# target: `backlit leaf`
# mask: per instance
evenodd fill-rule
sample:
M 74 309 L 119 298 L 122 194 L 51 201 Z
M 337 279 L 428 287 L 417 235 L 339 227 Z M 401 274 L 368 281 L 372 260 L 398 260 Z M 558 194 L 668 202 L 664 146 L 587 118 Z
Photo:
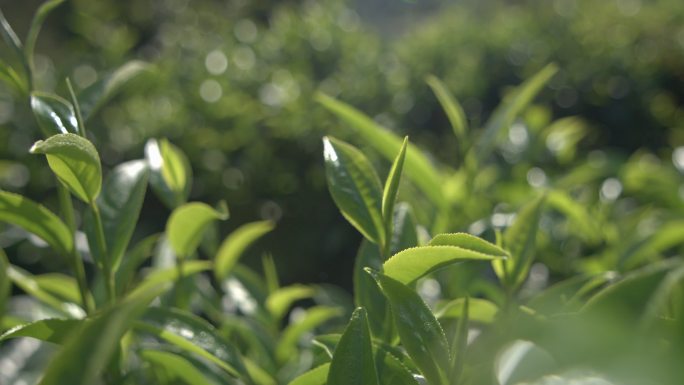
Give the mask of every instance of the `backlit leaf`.
M 186 202 L 190 192 L 192 181 L 192 171 L 188 160 L 184 153 L 178 148 L 165 139 L 156 140 L 151 138 L 145 145 L 145 155 L 151 172 L 150 177 L 150 183 L 153 189 L 162 201 L 170 208 L 175 208 Z
M 34 322 L 18 326 L 8 330 L 0 336 L 0 341 L 16 338 L 27 337 L 49 342 L 60 345 L 66 342 L 69 335 L 84 322 L 82 320 L 70 319 L 45 319 Z
M 273 230 L 275 224 L 271 221 L 259 221 L 246 224 L 239 227 L 226 237 L 219 248 L 215 258 L 215 272 L 217 280 L 221 281 L 229 275 L 230 271 L 246 249 L 257 240 L 264 235 Z
M 365 309 L 361 308 L 357 308 L 352 315 L 350 320 L 340 340 L 334 353 L 328 375 L 327 385 L 377 385 L 378 381 L 371 341 Z
M 396 200 L 404 162 L 408 141 L 408 137 L 406 137 L 398 154 L 393 163 L 386 180 L 384 187 L 382 198 L 382 214 L 384 225 L 384 233 L 387 235 L 385 241 L 384 248 L 384 252 L 389 253 L 391 244 L 389 234 L 393 234 L 393 223 L 394 207 Z
M 326 385 L 329 371 L 330 367 L 330 363 L 326 363 L 319 366 L 304 373 L 293 380 L 287 385 Z
M 467 139 L 467 121 L 462 107 L 454 97 L 442 81 L 433 75 L 429 75 L 426 79 L 427 84 L 428 84 L 437 98 L 445 112 L 449 120 L 456 138 L 462 143 Z M 463 144 L 460 149 L 464 149 Z
M 150 363 L 154 366 L 163 370 L 165 379 L 172 383 L 176 383 L 176 381 L 180 381 L 190 385 L 213 385 L 214 383 L 205 377 L 202 371 L 180 355 L 169 352 L 148 349 L 140 351 L 140 357 L 145 361 Z
M 39 33 L 44 21 L 51 11 L 65 1 L 63 0 L 50 0 L 42 4 L 35 13 L 33 18 L 25 41 L 24 52 L 29 63 L 31 63 L 31 68 L 33 68 L 33 57 L 35 46 Z
M 166 225 L 166 235 L 172 248 L 178 257 L 183 258 L 187 257 L 194 253 L 202 239 L 204 231 L 210 223 L 216 220 L 224 220 L 228 218 L 227 208 L 224 206 L 217 210 L 204 203 L 198 202 L 192 202 L 183 205 L 175 209 L 171 214 Z

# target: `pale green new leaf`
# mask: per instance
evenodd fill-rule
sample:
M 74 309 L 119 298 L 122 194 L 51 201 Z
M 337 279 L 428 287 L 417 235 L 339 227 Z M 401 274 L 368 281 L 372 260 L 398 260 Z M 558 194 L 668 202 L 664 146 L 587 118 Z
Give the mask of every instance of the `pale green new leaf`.
M 460 143 L 464 143 L 467 139 L 467 121 L 462 107 L 442 81 L 433 75 L 429 75 L 426 79 L 427 84 L 428 84 L 437 98 L 445 112 L 449 120 L 455 135 L 459 142 Z M 460 149 L 464 149 L 463 144 Z
M 490 324 L 494 322 L 499 311 L 499 307 L 491 301 L 479 298 L 469 298 L 468 303 L 468 312 L 469 320 L 485 324 Z M 438 307 L 434 314 L 438 319 L 459 318 L 463 317 L 463 314 L 465 298 L 459 298 L 458 299 L 452 300 Z
M 15 92 L 18 96 L 22 97 L 28 93 L 28 86 L 25 81 L 25 80 L 20 77 L 15 70 L 1 59 L 0 60 L 0 80 L 7 86 Z
M 48 273 L 46 274 L 37 275 L 33 277 L 38 285 L 41 289 L 66 301 L 80 304 L 82 300 L 77 281 L 74 277 L 59 273 Z M 88 298 L 89 301 L 92 301 L 92 298 Z
M 189 195 L 192 181 L 192 171 L 188 160 L 184 153 L 178 148 L 165 139 L 156 140 L 151 138 L 145 145 L 145 155 L 151 172 L 150 179 L 150 183 L 154 191 L 165 204 L 171 208 L 175 208 L 186 202 Z
M 289 385 L 326 385 L 329 371 L 330 367 L 330 363 L 326 363 L 319 366 L 304 373 L 296 378 L 292 381 L 287 384 Z
M 446 233 L 437 235 L 427 244 L 430 246 L 453 246 L 478 252 L 489 255 L 500 257 L 507 257 L 508 253 L 499 247 L 483 239 L 467 233 Z
M 155 270 L 148 274 L 142 282 L 132 292 L 144 292 L 150 288 L 158 285 L 164 283 L 174 282 L 180 278 L 177 265 L 172 267 Z M 210 270 L 214 265 L 208 261 L 187 261 L 183 263 L 182 272 L 180 276 L 185 277 L 204 271 Z
M 28 78 L 31 79 L 30 68 L 23 52 L 23 46 L 20 40 L 15 32 L 9 23 L 6 19 L 1 9 L 0 10 L 0 32 L 7 45 L 12 49 L 17 57 L 21 62 Z
M 194 253 L 202 239 L 203 234 L 206 228 L 215 220 L 226 220 L 228 217 L 228 212 L 225 204 L 217 210 L 204 203 L 198 202 L 192 202 L 183 205 L 175 209 L 171 214 L 166 225 L 166 236 L 173 250 L 179 258 L 184 258 L 189 256 Z
M 34 322 L 20 325 L 8 330 L 0 336 L 0 342 L 15 338 L 28 337 L 60 345 L 66 342 L 70 334 L 84 322 L 82 320 L 70 319 L 44 319 Z
M 174 353 L 156 350 L 142 350 L 139 355 L 143 360 L 150 363 L 154 366 L 163 370 L 166 379 L 173 383 L 180 381 L 190 385 L 213 385 L 214 383 L 205 377 L 204 373 L 190 362 L 183 357 Z
M 285 363 L 296 354 L 298 340 L 302 335 L 314 329 L 329 320 L 340 315 L 342 309 L 323 306 L 316 306 L 306 310 L 306 314 L 299 320 L 288 325 L 282 333 L 279 341 L 276 346 L 276 357 L 278 362 Z
M 384 227 L 386 236 L 385 243 L 383 249 L 385 253 L 389 253 L 391 244 L 391 235 L 393 231 L 392 227 L 393 223 L 394 207 L 396 200 L 407 148 L 408 142 L 408 137 L 405 137 L 404 141 L 400 150 L 392 165 L 387 177 L 384 187 L 382 199 L 382 215 L 384 223 Z
M 30 151 L 34 153 L 46 155 L 50 168 L 72 193 L 85 202 L 89 203 L 95 200 L 100 192 L 102 181 L 102 174 L 99 156 L 93 144 L 86 139 L 76 134 L 67 133 L 52 136 L 43 141 L 39 141 L 34 144 Z
M 54 135 L 61 134 L 71 133 L 75 134 L 79 133 L 78 123 L 73 106 L 66 100 L 56 95 L 43 92 L 36 91 L 31 93 L 31 97 L 30 101 L 32 110 L 38 124 L 46 138 Z
M 346 104 L 319 92 L 316 96 L 317 101 L 334 114 L 347 123 L 362 140 L 373 147 L 389 161 L 393 161 L 402 146 L 402 140 L 392 132 L 382 127 L 358 110 Z M 404 169 L 406 176 L 422 190 L 424 194 L 438 206 L 442 206 L 444 202 L 442 190 L 442 177 L 440 172 L 422 152 L 415 146 L 409 143 L 407 150 Z
M 227 277 L 234 266 L 247 248 L 257 240 L 274 229 L 275 225 L 272 221 L 259 221 L 246 224 L 239 227 L 226 237 L 220 246 L 215 258 L 215 275 L 218 281 L 221 281 Z
M 66 255 L 70 254 L 73 249 L 74 245 L 73 239 L 71 233 L 67 227 L 57 216 L 44 206 L 38 204 L 27 198 L 20 195 L 0 190 L 0 221 L 6 222 L 20 227 L 44 240 L 48 245 L 61 254 Z
M 265 304 L 266 308 L 276 320 L 281 320 L 294 302 L 303 299 L 311 298 L 316 294 L 316 290 L 309 286 L 298 284 L 294 284 L 294 285 L 283 287 L 271 293 L 268 297 Z
M 328 375 L 327 385 L 378 385 L 378 376 L 376 370 L 366 312 L 364 308 L 357 308 L 353 313 L 349 322 L 340 340 L 334 353 Z
M 4 251 L 0 247 L 0 321 L 2 320 L 4 315 L 5 315 L 6 305 L 10 297 L 12 288 L 8 270 L 10 265 L 6 255 Z M 1 325 L 0 326 L 0 330 L 2 330 Z
M 10 265 L 7 271 L 9 279 L 19 288 L 36 299 L 52 308 L 65 316 L 75 318 L 81 318 L 85 316 L 84 310 L 77 304 L 61 300 L 41 287 L 39 283 L 32 274 L 16 266 Z

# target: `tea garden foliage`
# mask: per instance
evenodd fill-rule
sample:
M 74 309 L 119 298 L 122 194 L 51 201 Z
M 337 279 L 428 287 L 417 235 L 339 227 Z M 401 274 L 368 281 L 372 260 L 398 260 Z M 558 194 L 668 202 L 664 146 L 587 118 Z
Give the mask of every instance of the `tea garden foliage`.
M 91 88 L 76 94 L 68 78 L 62 96 L 36 85 L 34 47 L 42 22 L 62 1 L 56 0 L 39 7 L 26 37 L 21 39 L 2 16 L 2 33 L 13 59 L 2 62 L 2 81 L 33 116 L 22 123 L 36 138 L 28 151 L 55 188 L 45 197 L 0 191 L 0 220 L 12 226 L 5 233 L 10 243 L 27 244 L 60 267 L 48 272 L 30 272 L 15 264 L 16 244 L 0 254 L 0 349 L 3 381 L 48 384 L 369 384 L 679 384 L 684 343 L 682 241 L 683 215 L 681 149 L 670 153 L 666 161 L 643 150 L 625 160 L 602 151 L 584 156 L 578 144 L 589 130 L 579 117 L 550 120 L 531 102 L 564 69 L 556 64 L 544 65 L 507 93 L 486 119 L 472 118 L 439 76 L 427 76 L 426 83 L 442 110 L 457 145 L 444 160 L 388 129 L 324 87 L 310 96 L 311 107 L 333 127 L 318 147 L 329 195 L 341 214 L 363 238 L 355 258 L 353 298 L 330 284 L 281 284 L 280 267 L 287 264 L 278 248 L 263 256 L 258 271 L 240 261 L 244 251 L 277 226 L 272 220 L 251 220 L 221 238 L 216 224 L 231 219 L 230 201 L 192 201 L 193 169 L 187 154 L 174 139 L 149 139 L 130 160 L 103 162 L 106 147 L 90 125 L 129 80 L 149 66 L 138 62 L 128 63 Z M 171 211 L 162 230 L 141 239 L 133 235 L 144 221 L 143 202 L 151 193 Z

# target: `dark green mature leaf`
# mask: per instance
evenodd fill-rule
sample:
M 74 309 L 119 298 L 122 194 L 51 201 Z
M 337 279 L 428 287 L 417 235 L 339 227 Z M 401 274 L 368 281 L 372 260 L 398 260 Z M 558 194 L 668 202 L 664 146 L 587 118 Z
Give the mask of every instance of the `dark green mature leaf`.
M 63 0 L 51 0 L 42 4 L 35 13 L 33 18 L 25 41 L 24 52 L 27 59 L 32 69 L 33 69 L 33 57 L 35 46 L 39 33 L 44 21 L 51 11 L 65 1 Z
M 516 217 L 514 223 L 505 232 L 503 241 L 505 249 L 510 253 L 511 257 L 505 260 L 499 260 L 492 262 L 496 273 L 504 282 L 509 287 L 516 288 L 525 281 L 533 260 L 536 247 L 536 238 L 539 227 L 540 218 L 542 213 L 546 197 L 542 195 L 521 208 Z
M 27 76 L 30 77 L 30 68 L 23 52 L 23 47 L 21 42 L 17 35 L 9 23 L 6 19 L 2 11 L 0 9 L 0 32 L 7 45 L 12 49 L 17 57 L 21 62 L 27 72 Z
M 330 137 L 324 137 L 323 141 L 324 147 L 324 157 L 329 191 L 333 199 L 343 215 L 362 235 L 371 241 L 380 245 L 384 245 L 385 233 L 383 223 L 381 207 L 382 197 L 381 187 L 379 179 L 368 159 L 357 149 L 346 143 Z
M 325 322 L 340 315 L 342 309 L 323 306 L 316 306 L 306 310 L 306 314 L 299 320 L 288 325 L 282 333 L 276 347 L 276 357 L 279 362 L 283 363 L 288 361 L 296 351 L 298 341 L 301 336 L 319 326 Z
M 194 253 L 202 239 L 203 234 L 208 225 L 215 220 L 225 220 L 229 217 L 227 209 L 224 205 L 217 210 L 204 203 L 198 202 L 192 202 L 183 205 L 175 209 L 171 214 L 166 225 L 166 235 L 173 250 L 179 258 L 184 258 L 189 256 Z
M 287 384 L 289 385 L 326 385 L 329 371 L 330 367 L 330 363 L 326 363 L 319 366 L 304 373 L 296 378 L 292 381 Z
M 0 220 L 20 227 L 42 239 L 55 250 L 60 253 L 65 255 L 70 254 L 74 246 L 72 235 L 66 225 L 53 213 L 48 209 L 23 196 L 16 194 L 0 190 Z
M 392 165 L 385 183 L 382 198 L 382 215 L 384 223 L 384 227 L 386 236 L 383 252 L 389 253 L 391 245 L 391 239 L 390 234 L 393 234 L 393 223 L 394 207 L 396 200 L 408 143 L 408 137 L 405 137 L 404 141 L 400 150 Z
M 69 319 L 44 319 L 34 322 L 18 326 L 8 330 L 0 336 L 0 342 L 10 339 L 16 338 L 27 337 L 49 342 L 60 345 L 68 341 L 67 337 L 83 323 L 83 320 Z
M 437 98 L 445 112 L 449 120 L 455 135 L 459 142 L 462 143 L 467 140 L 467 121 L 462 107 L 458 101 L 454 97 L 442 81 L 433 75 L 429 75 L 426 79 L 427 84 L 428 84 Z M 460 149 L 464 149 L 463 144 Z
M 144 72 L 150 70 L 150 64 L 137 60 L 133 60 L 124 64 L 113 72 L 112 74 L 103 78 L 90 86 L 81 92 L 78 98 L 83 116 L 86 121 L 90 119 L 106 101 L 110 99 L 129 82 Z
M 391 321 L 391 315 L 389 305 L 386 299 L 371 276 L 363 270 L 368 267 L 380 271 L 382 268 L 382 258 L 378 246 L 373 244 L 367 240 L 363 240 L 356 256 L 354 271 L 354 294 L 355 304 L 368 309 L 368 320 L 370 329 L 373 336 L 382 340 L 391 340 L 392 336 L 396 334 L 393 323 Z
M 463 247 L 444 245 L 436 246 L 424 246 L 407 249 L 398 253 L 393 256 L 383 264 L 384 273 L 388 276 L 404 284 L 408 284 L 429 273 L 436 270 L 455 263 L 471 260 L 494 260 L 504 258 L 502 255 L 486 254 L 478 250 L 468 249 Z
M 319 93 L 315 96 L 317 101 L 348 124 L 365 142 L 372 146 L 389 161 L 393 161 L 402 146 L 402 140 L 392 132 L 382 127 L 358 110 L 342 102 L 336 100 L 324 94 Z M 421 189 L 425 195 L 437 205 L 441 206 L 445 203 L 442 191 L 442 178 L 439 171 L 434 167 L 429 159 L 415 146 L 409 143 L 407 151 L 404 169 L 407 177 Z
M 79 385 L 89 385 L 95 383 L 98 376 L 109 362 L 110 358 L 120 344 L 122 336 L 127 332 L 132 324 L 145 309 L 152 300 L 169 288 L 168 284 L 150 289 L 144 292 L 129 296 L 119 303 L 88 319 L 68 337 L 64 346 L 51 360 L 39 385 L 58 385 L 62 384 Z
M 67 317 L 80 318 L 86 315 L 83 309 L 74 303 L 63 301 L 41 288 L 38 282 L 32 274 L 16 266 L 10 265 L 7 271 L 9 279 L 19 288 L 28 294 Z
M 11 282 L 9 278 L 9 262 L 6 255 L 4 251 L 0 247 L 0 320 L 2 320 L 5 313 L 6 305 L 9 298 L 11 294 Z
M 484 130 L 473 147 L 473 154 L 479 164 L 490 155 L 493 148 L 500 133 L 504 130 L 508 129 L 515 119 L 530 103 L 543 86 L 554 76 L 558 69 L 555 64 L 549 64 L 532 77 L 527 80 L 515 89 L 510 96 L 505 99 L 496 109 L 485 125 Z
M 327 385 L 376 385 L 379 383 L 375 365 L 365 308 L 357 308 L 353 313 L 349 322 L 338 344 L 332 359 L 327 381 Z
M 441 326 L 426 304 L 415 291 L 398 281 L 386 275 L 368 269 L 367 271 L 373 275 L 391 305 L 393 316 L 402 345 L 430 384 L 443 385 L 449 385 L 448 375 L 449 371 L 450 354 L 447 339 Z
M 120 164 L 110 172 L 103 186 L 102 192 L 96 201 L 101 215 L 108 254 L 114 270 L 119 266 L 135 228 L 145 195 L 149 173 L 146 162 L 141 159 Z M 86 223 L 94 223 L 92 213 L 88 212 L 84 219 Z M 91 252 L 97 253 L 99 248 L 91 244 Z M 88 240 L 95 240 L 95 234 L 88 233 Z M 86 225 L 85 230 L 93 229 L 96 227 Z M 102 260 L 100 257 L 95 260 Z
M 197 355 L 217 365 L 234 377 L 249 379 L 249 375 L 240 355 L 236 348 L 229 342 L 223 339 L 215 328 L 205 320 L 188 312 L 172 308 L 153 307 L 147 310 L 140 321 L 136 323 L 136 329 L 153 335 L 186 351 Z
M 231 269 L 237 262 L 245 250 L 253 243 L 261 237 L 274 229 L 275 225 L 272 221 L 259 221 L 246 224 L 239 227 L 226 237 L 219 249 L 215 258 L 215 267 L 214 271 L 218 281 L 221 281 L 229 275 Z
M 76 134 L 79 132 L 77 119 L 72 105 L 64 99 L 56 95 L 43 92 L 36 91 L 31 93 L 31 108 L 38 124 L 46 138 L 54 135 L 70 133 Z
M 132 280 L 138 268 L 146 259 L 150 257 L 160 237 L 160 234 L 153 234 L 139 241 L 132 249 L 128 251 L 123 259 L 119 269 L 115 272 L 115 281 L 117 285 L 117 292 L 122 293 L 125 291 Z
M 213 385 L 214 383 L 207 378 L 201 370 L 196 367 L 182 356 L 169 352 L 147 349 L 140 352 L 140 357 L 145 361 L 150 363 L 154 366 L 163 370 L 165 379 L 172 383 L 176 383 L 179 381 L 192 385 Z
M 642 322 L 646 325 L 653 324 L 657 324 L 659 318 L 666 317 L 673 319 L 679 319 L 681 323 L 684 312 L 684 307 L 681 296 L 683 292 L 684 284 L 684 263 L 668 272 L 649 300 L 646 310 L 642 317 Z
M 31 148 L 30 153 L 45 154 L 51 169 L 72 193 L 85 202 L 89 203 L 96 199 L 101 189 L 102 174 L 99 156 L 93 144 L 86 139 L 76 134 L 67 133 L 54 135 L 43 141 L 36 142 Z
M 271 293 L 266 300 L 266 307 L 276 320 L 281 320 L 295 301 L 312 297 L 316 294 L 316 290 L 312 287 L 298 284 L 294 284 L 294 285 L 283 287 Z
M 188 160 L 184 153 L 178 148 L 164 139 L 157 140 L 149 139 L 145 146 L 145 153 L 147 161 L 151 171 L 150 180 L 150 184 L 155 192 L 166 205 L 171 208 L 175 208 L 186 202 L 190 191 L 192 180 L 192 171 Z

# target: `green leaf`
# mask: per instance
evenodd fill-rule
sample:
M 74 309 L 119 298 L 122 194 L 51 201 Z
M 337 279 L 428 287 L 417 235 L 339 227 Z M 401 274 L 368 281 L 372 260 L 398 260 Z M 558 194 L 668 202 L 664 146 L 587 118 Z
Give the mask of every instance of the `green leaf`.
M 8 270 L 9 270 L 10 265 L 6 255 L 4 251 L 0 247 L 0 322 L 5 314 L 7 302 L 10 297 L 12 288 Z
M 504 282 L 506 286 L 513 288 L 519 287 L 525 280 L 533 261 L 536 247 L 536 237 L 538 232 L 540 219 L 542 213 L 546 195 L 542 195 L 521 208 L 517 214 L 513 224 L 506 231 L 504 235 L 503 242 L 505 248 L 509 253 L 511 257 L 505 260 L 498 260 L 493 262 L 493 266 L 496 273 Z
M 555 64 L 549 64 L 532 77 L 516 88 L 495 110 L 492 115 L 486 123 L 483 131 L 472 149 L 472 153 L 479 164 L 490 155 L 493 148 L 500 133 L 509 128 L 515 119 L 531 102 L 536 95 L 549 80 L 554 76 L 558 69 Z
M 51 11 L 65 1 L 63 0 L 51 0 L 42 4 L 35 13 L 33 18 L 25 41 L 24 52 L 27 59 L 30 64 L 30 66 L 33 70 L 33 59 L 34 51 L 39 32 L 44 22 L 44 21 Z
M 333 199 L 343 215 L 362 235 L 371 241 L 380 245 L 384 244 L 384 229 L 381 209 L 382 195 L 379 179 L 368 159 L 355 147 L 331 137 L 324 137 L 323 141 L 324 147 L 324 156 L 328 186 L 330 192 Z
M 90 86 L 81 92 L 78 98 L 83 117 L 87 121 L 99 110 L 101 106 L 115 95 L 128 83 L 139 75 L 151 68 L 150 64 L 137 60 L 133 60 L 126 63 L 117 69 L 111 74 L 103 78 Z
M 252 244 L 261 237 L 274 229 L 275 225 L 272 221 L 259 221 L 246 224 L 239 227 L 226 237 L 219 248 L 215 258 L 215 267 L 214 271 L 218 282 L 226 278 L 245 250 Z
M 443 245 L 436 246 L 426 246 L 410 248 L 398 253 L 393 256 L 383 264 L 384 273 L 388 276 L 404 284 L 408 284 L 436 270 L 452 264 L 470 260 L 494 260 L 506 257 L 501 255 L 487 254 L 480 251 L 457 246 Z
M 276 320 L 281 320 L 292 305 L 296 301 L 313 297 L 316 293 L 315 289 L 309 286 L 294 284 L 296 285 L 287 286 L 279 289 L 270 294 L 267 299 L 265 305 L 268 310 Z
M 70 319 L 44 319 L 32 323 L 20 325 L 11 329 L 0 335 L 0 342 L 6 340 L 15 338 L 28 337 L 60 345 L 68 341 L 67 337 L 84 322 L 82 320 Z
M 389 172 L 384 187 L 382 199 L 382 215 L 384 223 L 384 232 L 386 235 L 385 244 L 383 245 L 385 254 L 389 254 L 391 245 L 390 237 L 389 234 L 393 234 L 393 221 L 394 207 L 396 200 L 404 162 L 408 141 L 408 137 L 405 138 L 399 153 L 395 159 Z
M 372 335 L 376 338 L 387 341 L 391 341 L 396 332 L 391 321 L 391 316 L 389 304 L 372 277 L 363 270 L 368 267 L 380 271 L 382 268 L 382 258 L 378 246 L 373 244 L 369 241 L 364 239 L 361 244 L 356 256 L 354 270 L 354 299 L 356 305 L 368 309 L 368 319 L 369 325 Z
M 304 373 L 296 378 L 292 381 L 287 384 L 289 385 L 326 385 L 329 371 L 330 367 L 330 363 L 326 363 L 319 366 Z
M 634 247 L 630 247 L 627 251 L 620 256 L 620 266 L 624 269 L 631 269 L 648 262 L 651 259 L 676 246 L 684 243 L 684 220 L 673 220 L 660 225 L 658 230 L 643 240 L 638 242 Z
M 150 363 L 154 366 L 163 370 L 165 379 L 172 383 L 183 382 L 192 385 L 213 385 L 214 383 L 204 376 L 202 371 L 197 368 L 190 362 L 181 356 L 173 353 L 163 351 L 146 349 L 140 352 L 140 357 L 145 361 Z
M 290 324 L 284 329 L 278 342 L 275 351 L 278 362 L 284 363 L 295 356 L 298 342 L 301 336 L 329 320 L 340 315 L 341 311 L 339 308 L 334 308 L 323 306 L 316 306 L 306 310 L 305 316 L 299 320 Z
M 28 92 L 28 86 L 25 81 L 25 80 L 20 77 L 13 68 L 0 59 L 0 81 L 4 82 L 6 86 L 7 86 L 15 92 L 17 96 L 23 98 Z
M 120 268 L 116 271 L 115 280 L 117 287 L 117 291 L 121 293 L 125 292 L 134 276 L 138 268 L 146 259 L 150 257 L 160 237 L 160 234 L 153 234 L 139 241 L 131 250 L 127 252 L 121 263 Z
M 72 104 L 57 95 L 36 91 L 31 93 L 30 101 L 32 110 L 38 124 L 46 138 L 59 134 L 65 134 L 70 133 L 75 134 L 79 134 L 78 123 Z
M 23 52 L 23 47 L 21 42 L 17 35 L 9 23 L 6 19 L 2 11 L 0 9 L 0 32 L 7 45 L 12 49 L 17 57 L 21 62 L 24 67 L 26 74 L 29 79 L 31 78 L 30 68 Z
M 85 316 L 85 312 L 79 305 L 61 300 L 42 288 L 33 275 L 19 267 L 10 265 L 7 271 L 9 279 L 19 288 L 28 294 L 59 312 L 65 316 L 73 318 L 81 318 Z
M 206 204 L 199 202 L 192 202 L 183 205 L 175 209 L 171 214 L 166 225 L 166 235 L 173 250 L 179 258 L 184 258 L 193 254 L 201 242 L 204 231 L 210 225 L 212 221 L 219 220 L 226 220 L 228 216 L 227 208 L 224 203 L 218 210 Z
M 264 278 L 269 294 L 273 293 L 279 289 L 281 285 L 278 277 L 277 268 L 275 264 L 274 260 L 271 254 L 265 253 L 262 257 L 262 267 L 264 274 Z
M 203 319 L 183 310 L 171 308 L 153 307 L 147 310 L 135 327 L 137 330 L 149 333 L 183 350 L 197 355 L 215 364 L 234 377 L 248 379 L 249 376 L 239 353 L 235 347 L 221 337 L 213 326 Z
M 375 365 L 371 343 L 370 334 L 365 309 L 361 308 L 357 308 L 353 313 L 349 322 L 338 344 L 332 359 L 331 365 L 329 370 L 327 384 L 330 385 L 376 385 L 379 383 Z
M 350 106 L 334 99 L 324 94 L 318 93 L 315 99 L 331 112 L 350 125 L 356 134 L 360 135 L 363 141 L 372 146 L 389 161 L 392 161 L 400 150 L 402 143 L 401 139 L 395 134 L 379 125 L 361 112 Z M 407 177 L 420 188 L 427 197 L 438 206 L 444 205 L 444 199 L 442 191 L 442 177 L 439 171 L 434 167 L 429 159 L 416 147 L 409 143 L 407 151 L 404 169 Z
M 462 248 L 493 256 L 502 257 L 507 257 L 508 253 L 499 247 L 483 239 L 467 233 L 446 233 L 437 235 L 427 244 L 430 246 L 453 246 Z
M 681 296 L 684 285 L 684 264 L 679 264 L 681 265 L 666 274 L 662 281 L 649 300 L 646 309 L 642 318 L 642 323 L 646 325 L 656 325 L 659 319 L 666 317 L 673 319 L 680 319 L 680 325 L 684 314 L 684 307 Z
M 449 120 L 455 135 L 461 145 L 461 150 L 465 149 L 462 143 L 464 143 L 467 139 L 467 121 L 462 107 L 442 81 L 433 75 L 428 75 L 426 81 L 439 101 Z
M 102 219 L 107 250 L 112 262 L 112 266 L 115 272 L 122 259 L 135 228 L 143 202 L 146 191 L 149 172 L 146 162 L 142 160 L 136 160 L 121 164 L 111 171 L 104 183 L 102 191 L 96 202 Z M 94 225 L 85 227 L 89 240 L 95 241 L 95 234 L 86 230 L 95 228 L 92 214 L 89 210 L 85 217 L 85 222 Z M 91 252 L 97 253 L 99 248 L 91 244 Z M 101 256 L 95 260 L 103 260 Z
M 0 190 L 0 220 L 20 227 L 44 240 L 51 247 L 60 254 L 67 255 L 72 252 L 74 245 L 73 239 L 71 233 L 65 224 L 53 213 L 48 209 L 20 195 Z
M 36 142 L 31 149 L 31 153 L 46 155 L 50 167 L 62 183 L 76 196 L 87 203 L 93 202 L 100 192 L 102 181 L 102 174 L 100 160 L 97 151 L 91 142 L 76 134 L 67 133 L 54 135 L 43 141 Z
M 61 384 L 80 385 L 89 385 L 95 383 L 98 376 L 110 361 L 111 357 L 121 342 L 122 337 L 129 329 L 132 324 L 145 309 L 152 300 L 169 288 L 167 284 L 144 292 L 129 296 L 117 304 L 86 320 L 80 327 L 67 337 L 65 345 L 54 355 L 44 372 L 44 376 L 38 385 L 57 385 Z
M 402 345 L 413 361 L 423 374 L 430 384 L 441 385 L 451 384 L 448 379 L 450 356 L 448 342 L 441 326 L 426 304 L 415 291 L 398 281 L 384 274 L 367 269 L 373 276 L 387 298 L 391 305 L 393 316 Z
M 485 324 L 490 324 L 494 322 L 499 311 L 498 306 L 492 302 L 484 299 L 476 298 L 469 298 L 468 303 L 468 312 L 469 320 Z M 463 313 L 465 298 L 457 298 L 459 299 L 452 300 L 441 306 L 436 310 L 435 314 L 438 319 L 453 318 L 461 318 L 465 314 Z
M 172 282 L 178 280 L 179 276 L 178 266 L 174 266 L 167 268 L 155 270 L 146 276 L 142 283 L 137 286 L 132 292 L 146 292 L 150 287 L 154 287 L 160 284 Z M 184 261 L 181 277 L 186 277 L 204 271 L 210 270 L 213 265 L 211 262 L 205 261 Z
M 58 273 L 49 273 L 45 274 L 37 275 L 33 277 L 38 285 L 39 288 L 66 301 L 80 304 L 82 300 L 77 281 L 73 277 Z M 92 297 L 88 299 L 92 302 Z
M 150 179 L 150 183 L 154 191 L 165 204 L 171 208 L 175 208 L 186 202 L 190 192 L 192 180 L 192 171 L 188 160 L 184 153 L 178 148 L 163 138 L 158 141 L 154 139 L 149 139 L 145 146 L 145 153 L 151 172 Z

